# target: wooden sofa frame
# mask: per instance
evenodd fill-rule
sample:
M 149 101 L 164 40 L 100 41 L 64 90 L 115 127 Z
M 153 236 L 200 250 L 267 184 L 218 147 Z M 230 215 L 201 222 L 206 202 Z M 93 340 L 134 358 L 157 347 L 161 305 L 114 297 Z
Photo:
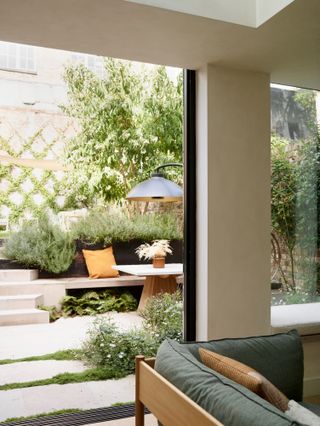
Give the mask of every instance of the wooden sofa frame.
M 147 359 L 143 356 L 136 356 L 136 387 L 135 418 L 135 426 L 144 426 L 144 408 L 147 407 L 154 416 L 161 422 L 163 426 L 223 426 L 219 421 L 212 416 L 167 380 L 154 370 L 155 357 Z

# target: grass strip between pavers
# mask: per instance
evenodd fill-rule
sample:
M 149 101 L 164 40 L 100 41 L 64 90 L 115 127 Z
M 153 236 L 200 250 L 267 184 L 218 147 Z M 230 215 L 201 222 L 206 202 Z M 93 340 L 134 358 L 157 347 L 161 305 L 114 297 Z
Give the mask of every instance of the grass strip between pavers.
M 14 359 L 6 359 L 0 360 L 0 365 L 4 365 L 16 363 L 21 362 L 28 362 L 32 361 L 51 360 L 64 361 L 75 360 L 79 360 L 81 352 L 80 350 L 75 349 L 73 350 L 63 350 L 48 354 L 36 356 Z
M 20 421 L 24 421 L 42 418 L 43 417 L 53 416 L 63 414 L 72 414 L 82 412 L 82 410 L 80 409 L 62 409 L 64 410 L 59 410 L 47 413 L 40 413 L 35 415 L 24 417 L 19 417 L 9 418 L 4 421 L 0 421 L 0 424 L 4 424 L 9 423 Z
M 117 370 L 98 368 L 92 368 L 82 372 L 74 373 L 65 373 L 59 374 L 50 378 L 26 382 L 16 383 L 12 383 L 0 385 L 0 391 L 6 391 L 8 390 L 25 388 L 55 384 L 63 385 L 64 384 L 74 383 L 78 383 L 90 381 L 99 381 L 111 379 L 118 379 L 126 376 L 129 373 L 125 372 L 123 373 Z

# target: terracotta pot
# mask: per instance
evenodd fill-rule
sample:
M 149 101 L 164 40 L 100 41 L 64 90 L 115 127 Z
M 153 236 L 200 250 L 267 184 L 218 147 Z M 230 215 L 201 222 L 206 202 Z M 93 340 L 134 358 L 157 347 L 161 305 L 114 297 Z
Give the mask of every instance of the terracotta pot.
M 164 268 L 165 266 L 165 257 L 156 257 L 154 258 L 153 259 L 153 267 L 156 268 Z

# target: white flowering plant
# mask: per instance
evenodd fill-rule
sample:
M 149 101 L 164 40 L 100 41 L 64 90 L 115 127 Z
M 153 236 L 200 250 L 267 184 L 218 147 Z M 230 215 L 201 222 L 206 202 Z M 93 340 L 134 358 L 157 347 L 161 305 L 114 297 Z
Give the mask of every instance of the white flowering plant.
M 105 318 L 101 318 L 96 320 L 82 348 L 83 358 L 85 362 L 88 366 L 102 368 L 108 372 L 111 377 L 118 378 L 123 377 L 134 372 L 135 366 L 135 356 L 141 354 L 151 357 L 155 355 L 158 347 L 158 342 L 149 334 L 141 330 L 135 330 L 127 332 L 121 332 L 113 322 Z
M 172 254 L 172 249 L 170 246 L 170 240 L 166 240 L 162 239 L 164 240 L 155 240 L 150 244 L 146 243 L 139 246 L 136 250 L 136 254 L 138 255 L 139 259 L 143 259 L 150 260 L 156 258 L 162 257 L 166 257 L 167 254 Z
M 182 327 L 183 303 L 182 292 L 179 290 L 172 294 L 165 293 L 149 298 L 145 308 L 141 314 L 144 318 L 144 322 L 143 326 L 145 331 L 156 339 L 160 343 L 166 338 L 173 339 L 179 341 L 182 339 Z
M 155 356 L 158 348 L 162 341 L 166 338 L 174 339 L 178 341 L 182 339 L 182 315 L 183 309 L 182 294 L 180 290 L 173 294 L 164 293 L 150 298 L 142 314 L 144 319 L 142 329 L 125 332 L 120 331 L 114 323 L 107 318 L 98 318 L 95 322 L 82 348 L 82 358 L 88 366 L 96 368 L 103 368 L 109 378 L 118 378 L 123 377 L 134 372 L 135 366 L 135 356 L 143 354 L 147 357 L 151 357 Z

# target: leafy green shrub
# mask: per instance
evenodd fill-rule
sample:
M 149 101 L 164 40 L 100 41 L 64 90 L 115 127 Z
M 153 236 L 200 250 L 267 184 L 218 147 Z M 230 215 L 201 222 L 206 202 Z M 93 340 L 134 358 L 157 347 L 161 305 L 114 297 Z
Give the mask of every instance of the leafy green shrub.
M 4 253 L 7 258 L 14 260 L 29 267 L 33 267 L 53 273 L 60 273 L 65 271 L 70 267 L 75 255 L 75 245 L 71 237 L 68 233 L 64 232 L 56 225 L 51 223 L 46 215 L 43 215 L 36 220 L 25 222 L 20 230 L 11 234 L 4 247 Z
M 92 315 L 113 311 L 122 312 L 133 311 L 137 309 L 137 301 L 131 293 L 127 291 L 123 291 L 107 289 L 108 290 L 84 292 L 80 297 L 69 295 L 64 297 L 62 303 L 62 313 L 64 316 L 87 315 Z
M 104 212 L 97 210 L 92 210 L 89 215 L 74 225 L 72 231 L 74 238 L 91 242 L 92 243 L 102 242 L 106 245 L 110 245 L 114 242 L 128 241 L 138 239 L 149 241 L 159 239 L 166 239 L 170 240 L 175 239 L 180 240 L 183 238 L 182 221 L 177 215 L 165 213 L 161 214 L 157 214 L 135 215 L 130 218 L 123 213 Z
M 144 330 L 155 338 L 160 344 L 165 338 L 169 338 L 177 340 L 181 340 L 182 336 L 182 326 L 183 304 L 181 291 L 178 291 L 173 294 L 164 293 L 149 299 L 144 310 L 141 314 L 144 319 Z
M 152 336 L 143 331 L 134 330 L 129 332 L 124 333 L 119 331 L 114 323 L 109 320 L 103 319 L 98 319 L 89 333 L 89 337 L 82 347 L 84 360 L 88 365 L 97 368 L 102 368 L 106 371 L 113 371 L 113 378 L 118 378 L 134 372 L 135 366 L 135 356 L 141 354 L 148 356 L 153 356 L 156 354 L 158 343 Z

